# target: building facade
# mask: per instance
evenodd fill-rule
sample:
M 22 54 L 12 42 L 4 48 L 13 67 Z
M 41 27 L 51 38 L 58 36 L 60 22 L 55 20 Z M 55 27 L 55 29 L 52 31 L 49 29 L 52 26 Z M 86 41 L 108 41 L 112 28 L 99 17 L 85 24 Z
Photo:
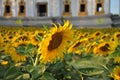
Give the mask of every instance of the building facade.
M 89 16 L 100 15 L 109 14 L 110 12 L 110 0 L 0 0 L 0 16 L 11 17 L 56 17 L 60 16 L 69 17 L 74 16 L 72 17 L 81 16 Z

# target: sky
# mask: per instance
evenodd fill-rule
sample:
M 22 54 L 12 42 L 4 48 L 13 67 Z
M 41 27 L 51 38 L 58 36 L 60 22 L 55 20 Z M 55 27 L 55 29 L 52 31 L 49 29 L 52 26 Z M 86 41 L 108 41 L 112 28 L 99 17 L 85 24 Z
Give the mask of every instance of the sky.
M 120 3 L 119 1 L 120 1 L 120 0 L 109 0 L 112 2 L 110 2 L 111 4 L 110 9 L 111 13 L 115 14 L 119 14 L 120 6 L 119 7 Z

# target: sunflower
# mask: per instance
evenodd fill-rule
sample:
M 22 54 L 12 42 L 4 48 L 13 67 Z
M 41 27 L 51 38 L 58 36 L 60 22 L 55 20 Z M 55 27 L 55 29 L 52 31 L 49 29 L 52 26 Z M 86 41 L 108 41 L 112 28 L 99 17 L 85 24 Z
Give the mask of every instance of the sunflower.
M 115 32 L 114 35 L 114 37 L 120 38 L 120 32 Z
M 91 41 L 95 40 L 100 38 L 102 34 L 102 32 L 98 31 L 97 31 L 92 34 L 91 35 L 89 39 Z
M 98 45 L 96 42 L 92 42 L 94 43 L 89 43 L 85 49 L 87 50 L 85 50 L 87 54 L 88 53 L 89 53 L 93 52 L 94 48 Z
M 116 66 L 111 74 L 111 77 L 115 78 L 113 79 L 116 80 L 120 80 L 120 67 L 117 66 L 117 68 Z
M 110 54 L 114 52 L 117 46 L 115 43 L 111 42 L 104 42 L 98 45 L 98 46 L 94 48 L 93 53 L 94 51 L 94 54 L 105 56 L 105 55 Z
M 50 29 L 48 34 L 46 34 L 46 37 L 45 35 L 41 43 L 41 54 L 40 58 L 41 62 L 42 63 L 46 64 L 48 62 L 52 63 L 56 61 L 56 59 L 61 60 L 63 59 L 64 55 L 65 54 L 63 54 L 68 46 L 68 42 L 69 44 L 70 42 L 73 38 L 73 36 L 72 36 L 74 32 L 75 31 L 71 30 L 72 26 L 73 25 L 68 22 L 70 21 L 66 21 L 64 25 L 63 26 L 59 25 L 58 29 L 56 25 L 54 25 L 56 26 Z M 38 52 L 40 52 L 39 50 Z
M 30 38 L 31 44 L 35 45 L 36 47 L 39 43 L 39 39 L 38 41 L 37 36 L 43 37 L 44 33 L 45 32 L 36 31 L 35 32 Z
M 5 46 L 4 40 L 2 36 L 0 36 L 0 51 L 2 51 Z
M 120 57 L 114 57 L 114 63 L 120 63 Z
M 12 39 L 12 43 L 16 46 L 20 45 L 21 44 L 26 43 L 26 44 L 30 42 L 30 37 L 28 35 L 24 34 L 25 35 L 17 35 Z
M 113 36 L 116 41 L 117 39 L 118 44 L 120 44 L 120 32 L 116 32 L 116 34 L 115 32 Z
M 0 62 L 1 65 L 7 65 L 8 63 L 8 61 L 4 61 L 4 60 Z
M 10 51 L 11 49 L 10 54 L 10 55 L 13 61 L 17 62 L 21 61 L 25 61 L 28 55 L 26 54 L 21 55 L 21 54 L 17 52 L 15 48 L 11 47 Z
M 89 36 L 89 32 L 85 32 L 83 35 L 84 37 L 88 37 Z
M 107 41 L 109 41 L 111 37 L 112 36 L 108 33 L 109 34 L 105 34 L 100 37 L 100 41 L 102 42 Z
M 101 36 L 102 32 L 101 31 L 97 31 L 92 34 L 92 35 L 98 37 L 96 36 Z
M 68 50 L 68 53 L 73 53 L 71 52 L 75 53 L 78 52 L 76 53 L 80 54 L 82 53 L 78 53 L 79 52 L 77 51 L 82 52 L 84 51 L 82 47 L 83 47 L 87 44 L 85 43 L 89 40 L 87 38 L 83 38 L 85 39 L 78 40 L 71 45 Z M 82 50 L 79 49 L 82 48 Z

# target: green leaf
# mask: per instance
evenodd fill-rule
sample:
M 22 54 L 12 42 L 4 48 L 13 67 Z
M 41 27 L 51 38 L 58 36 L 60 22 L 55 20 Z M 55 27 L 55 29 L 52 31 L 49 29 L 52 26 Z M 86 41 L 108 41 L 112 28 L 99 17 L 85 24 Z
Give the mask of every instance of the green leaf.
M 38 79 L 40 80 L 55 80 L 55 79 L 51 73 L 46 72 L 42 75 L 43 76 Z
M 42 26 L 43 26 L 47 33 L 49 31 L 48 26 L 47 26 L 43 24 Z
M 40 35 L 36 35 L 36 38 L 38 41 L 42 41 L 42 37 Z
M 28 44 L 27 49 L 25 50 L 30 50 L 34 48 L 35 47 L 31 44 Z
M 36 66 L 30 65 L 29 64 L 26 68 L 29 73 L 31 73 L 31 75 L 32 75 L 34 79 L 36 79 L 40 76 L 43 75 L 44 71 L 45 73 L 46 67 L 46 66 L 41 64 Z
M 18 46 L 20 47 L 15 47 L 16 51 L 21 55 L 26 55 L 26 51 L 24 50 L 26 50 L 25 46 Z
M 46 69 L 45 65 L 40 64 L 42 65 L 35 66 L 33 71 L 31 73 L 35 79 L 36 78 L 37 78 L 43 74 Z
M 34 48 L 35 47 L 31 44 L 28 44 L 26 48 L 25 52 L 30 54 L 31 52 Z
M 6 71 L 4 78 L 6 80 L 13 80 L 18 76 L 22 74 L 22 73 L 19 68 L 15 67 L 9 67 L 11 68 L 7 70 L 9 71 Z

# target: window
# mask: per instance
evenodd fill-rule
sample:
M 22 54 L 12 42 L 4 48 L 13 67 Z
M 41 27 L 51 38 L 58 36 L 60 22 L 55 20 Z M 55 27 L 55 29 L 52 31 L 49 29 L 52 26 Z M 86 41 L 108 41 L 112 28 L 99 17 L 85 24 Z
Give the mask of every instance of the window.
M 97 4 L 97 12 L 101 12 L 102 10 L 102 4 Z
M 79 10 L 78 15 L 81 16 L 86 16 L 88 14 L 87 9 L 87 0 L 80 0 L 79 3 Z
M 47 11 L 48 13 L 47 8 L 47 4 L 49 3 L 37 3 L 37 16 L 44 17 L 42 16 L 47 16 Z
M 5 13 L 10 13 L 10 7 L 11 6 L 7 5 L 5 7 Z
M 63 16 L 71 16 L 72 15 L 71 10 L 71 1 L 69 0 L 64 0 L 63 3 Z
M 81 4 L 80 8 L 80 12 L 85 12 L 85 4 Z
M 70 11 L 69 8 L 70 8 L 69 5 L 65 5 L 65 12 L 69 12 Z
M 24 0 L 22 0 L 19 2 L 19 6 L 18 10 L 19 8 L 18 16 L 20 17 L 24 17 L 26 14 L 26 4 Z
M 96 0 L 96 4 L 95 15 L 99 15 L 104 14 L 104 0 Z
M 20 7 L 20 13 L 24 13 L 25 8 L 22 4 Z
M 9 1 L 11 0 L 6 0 L 4 3 L 4 16 L 9 18 L 10 17 L 12 16 L 12 9 L 11 11 L 12 3 Z

